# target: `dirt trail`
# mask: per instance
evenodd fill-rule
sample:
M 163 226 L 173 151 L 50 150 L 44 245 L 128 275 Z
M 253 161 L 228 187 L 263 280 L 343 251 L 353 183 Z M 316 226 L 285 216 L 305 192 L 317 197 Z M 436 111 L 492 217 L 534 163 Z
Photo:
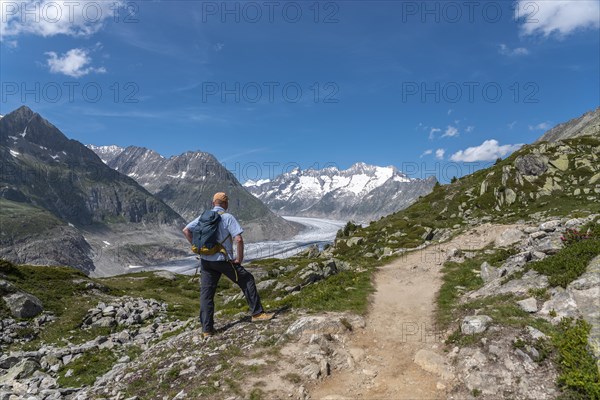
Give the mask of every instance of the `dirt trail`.
M 499 226 L 486 224 L 469 231 L 445 243 L 433 245 L 407 254 L 390 264 L 380 268 L 375 275 L 375 291 L 367 318 L 367 326 L 364 331 L 353 336 L 348 346 L 356 362 L 353 370 L 333 371 L 333 375 L 314 388 L 310 394 L 312 399 L 332 400 L 337 399 L 444 399 L 449 386 L 440 376 L 427 372 L 413 362 L 416 352 L 424 348 L 443 355 L 441 338 L 435 336 L 433 323 L 436 294 L 441 284 L 441 267 L 446 260 L 448 250 L 454 248 L 465 250 L 481 248 L 490 243 L 505 230 L 513 226 Z

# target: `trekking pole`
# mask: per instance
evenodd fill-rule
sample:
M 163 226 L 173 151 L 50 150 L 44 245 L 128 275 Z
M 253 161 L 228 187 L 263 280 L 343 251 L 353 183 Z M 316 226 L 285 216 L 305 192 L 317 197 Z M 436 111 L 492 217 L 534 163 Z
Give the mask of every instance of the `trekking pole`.
M 198 264 L 195 271 L 193 278 L 195 278 L 198 274 L 199 268 L 200 270 L 201 262 L 201 258 L 198 256 L 196 256 L 197 261 L 198 259 Z

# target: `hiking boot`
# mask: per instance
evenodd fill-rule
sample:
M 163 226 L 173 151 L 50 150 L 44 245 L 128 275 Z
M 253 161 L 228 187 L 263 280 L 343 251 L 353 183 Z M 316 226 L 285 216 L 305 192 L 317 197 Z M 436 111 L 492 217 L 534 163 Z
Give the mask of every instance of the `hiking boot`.
M 275 314 L 273 313 L 267 313 L 263 312 L 252 316 L 252 322 L 268 321 L 269 320 L 273 319 L 273 318 Z
M 212 331 L 203 332 L 202 335 L 203 338 L 208 338 L 213 336 L 217 333 L 216 332 L 215 330 L 210 330 Z

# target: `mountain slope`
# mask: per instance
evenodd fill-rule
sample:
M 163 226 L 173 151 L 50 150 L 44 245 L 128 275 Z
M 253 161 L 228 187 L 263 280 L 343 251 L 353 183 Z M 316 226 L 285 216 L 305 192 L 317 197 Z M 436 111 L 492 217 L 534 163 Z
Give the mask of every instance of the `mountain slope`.
M 224 191 L 230 195 L 230 211 L 239 218 L 245 229 L 245 236 L 250 240 L 256 241 L 286 238 L 295 234 L 298 230 L 295 226 L 272 213 L 257 199 L 251 195 L 242 187 L 233 174 L 221 165 L 215 157 L 208 153 L 200 152 L 188 152 L 167 159 L 156 152 L 145 148 L 133 146 L 122 148 L 115 146 L 88 146 L 93 150 L 105 161 L 108 166 L 134 179 L 141 185 L 169 205 L 189 221 L 195 218 L 205 209 L 211 207 L 213 193 Z
M 490 222 L 503 224 L 521 221 L 537 221 L 569 215 L 584 216 L 600 212 L 600 138 L 585 136 L 553 143 L 543 142 L 525 146 L 504 160 L 489 168 L 478 171 L 447 185 L 437 185 L 432 192 L 405 209 L 385 217 L 364 228 L 350 227 L 340 234 L 341 239 L 347 236 L 360 236 L 363 246 L 347 246 L 344 239 L 338 243 L 334 254 L 349 260 L 379 256 L 388 256 L 403 248 L 414 248 L 429 240 L 447 237 L 451 232 Z
M 249 191 L 264 202 L 273 210 L 281 215 L 289 215 L 362 220 L 376 219 L 406 207 L 419 197 L 430 192 L 437 181 L 434 177 L 423 180 L 410 178 L 393 167 L 379 167 L 358 163 L 346 170 L 340 170 L 334 167 L 318 170 L 295 170 L 281 175 L 270 181 L 249 182 L 245 184 Z
M 119 260 L 102 256 L 100 249 L 107 248 L 101 239 L 99 244 L 94 244 L 96 237 L 115 237 L 109 241 L 125 245 L 116 239 L 135 229 L 143 229 L 134 240 L 142 244 L 145 231 L 159 231 L 163 225 L 171 230 L 184 222 L 178 214 L 131 179 L 106 166 L 95 153 L 77 141 L 68 139 L 62 132 L 38 114 L 26 107 L 21 107 L 0 119 L 0 155 L 3 160 L 0 176 L 0 199 L 3 205 L 1 214 L 2 232 L 2 242 L 0 254 L 5 258 L 19 262 L 72 265 L 91 273 L 97 266 L 93 259 L 106 266 L 119 264 Z M 73 245 L 76 250 L 70 251 L 69 243 Z M 82 238 L 85 231 L 88 240 Z M 40 241 L 40 235 L 47 238 Z M 32 214 L 41 218 L 31 218 Z
M 590 111 L 579 117 L 558 125 L 545 133 L 535 143 L 544 141 L 553 142 L 565 139 L 589 135 L 596 136 L 600 136 L 600 106 L 596 110 Z

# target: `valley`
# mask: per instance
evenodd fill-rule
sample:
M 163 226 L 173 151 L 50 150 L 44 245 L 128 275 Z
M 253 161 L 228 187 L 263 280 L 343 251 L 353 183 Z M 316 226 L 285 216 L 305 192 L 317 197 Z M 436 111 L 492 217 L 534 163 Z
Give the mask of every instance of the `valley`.
M 312 246 L 316 246 L 322 249 L 326 245 L 332 245 L 337 233 L 346 223 L 341 221 L 327 220 L 314 218 L 294 217 L 283 217 L 284 219 L 302 225 L 303 227 L 300 233 L 291 239 L 287 240 L 271 241 L 248 243 L 245 247 L 245 255 L 246 263 L 250 263 L 253 261 L 268 258 L 286 258 L 294 256 Z M 199 263 L 195 256 L 191 256 L 180 260 L 172 260 L 168 262 L 149 267 L 139 266 L 128 266 L 131 271 L 146 271 L 165 270 L 179 274 L 191 275 L 195 273 Z

